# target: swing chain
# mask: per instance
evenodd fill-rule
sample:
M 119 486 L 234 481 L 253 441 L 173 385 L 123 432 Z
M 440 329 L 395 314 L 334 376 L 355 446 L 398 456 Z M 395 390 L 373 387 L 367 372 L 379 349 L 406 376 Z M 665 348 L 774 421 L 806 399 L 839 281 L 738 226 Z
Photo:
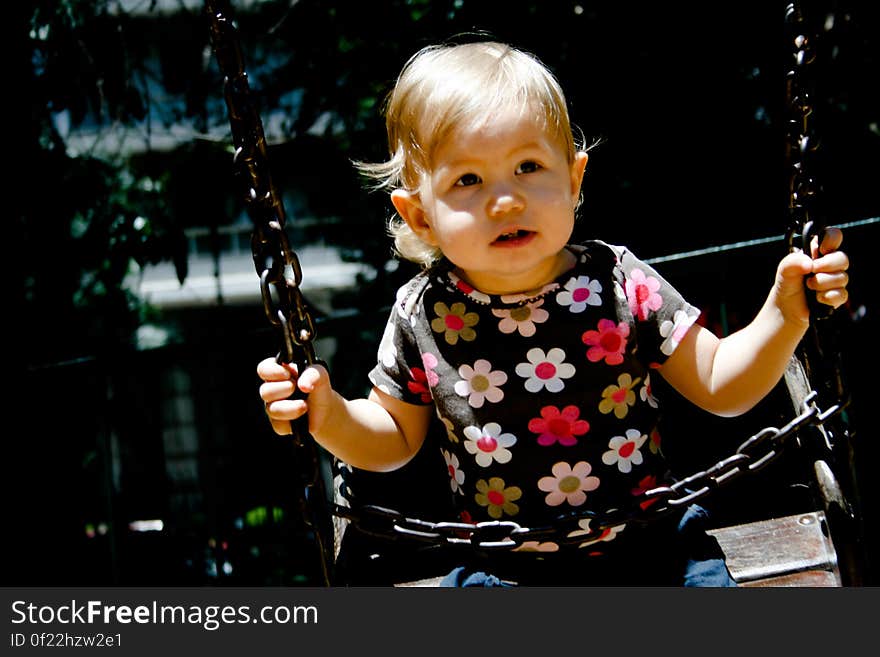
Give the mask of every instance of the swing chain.
M 648 523 L 693 503 L 744 474 L 757 472 L 778 458 L 789 441 L 807 426 L 822 427 L 824 423 L 844 410 L 845 403 L 835 403 L 822 412 L 815 402 L 818 393 L 812 391 L 803 399 L 801 412 L 781 428 L 767 427 L 742 442 L 732 455 L 701 471 L 679 480 L 672 484 L 646 490 L 635 496 L 629 508 L 604 511 L 571 512 L 557 516 L 550 525 L 534 528 L 524 527 L 513 520 L 498 520 L 474 523 L 456 522 L 435 522 L 409 517 L 402 513 L 376 505 L 360 505 L 357 511 L 348 506 L 334 505 L 334 514 L 353 522 L 362 533 L 383 538 L 405 537 L 426 543 L 469 546 L 481 549 L 516 548 L 527 542 L 551 539 L 558 544 L 582 544 L 601 540 L 607 533 L 628 523 Z
M 810 240 L 817 235 L 821 236 L 824 226 L 817 216 L 816 207 L 821 189 L 812 172 L 812 161 L 819 144 L 814 128 L 816 118 L 813 105 L 812 72 L 816 61 L 819 36 L 816 30 L 808 30 L 809 25 L 799 3 L 793 2 L 787 6 L 785 16 L 790 48 L 790 66 L 786 72 L 786 100 L 789 113 L 787 127 L 786 157 L 790 167 L 789 184 L 789 226 L 787 235 L 789 251 L 800 250 L 810 254 Z
M 281 329 L 284 351 L 278 355 L 279 361 L 312 364 L 317 361 L 313 343 L 316 337 L 315 323 L 301 291 L 302 271 L 298 256 L 290 245 L 285 228 L 285 212 L 281 200 L 277 194 L 269 171 L 265 138 L 259 113 L 252 100 L 243 58 L 234 25 L 211 0 L 205 0 L 210 19 L 211 38 L 220 70 L 224 77 L 224 92 L 231 128 L 234 150 L 233 162 L 236 175 L 241 181 L 245 190 L 244 202 L 253 224 L 251 244 L 254 263 L 260 282 L 264 311 L 270 323 Z
M 212 46 L 224 81 L 224 92 L 234 147 L 234 173 L 245 191 L 244 204 L 253 224 L 251 243 L 253 259 L 260 282 L 264 311 L 270 323 L 280 329 L 282 348 L 276 357 L 276 361 L 296 364 L 300 371 L 318 361 L 313 344 L 317 334 L 313 318 L 301 290 L 302 269 L 297 255 L 290 245 L 285 228 L 285 210 L 270 175 L 265 137 L 259 112 L 252 99 L 237 31 L 222 0 L 205 0 L 205 10 L 209 20 Z M 332 526 L 327 507 L 310 499 L 312 490 L 319 501 L 326 497 L 320 470 L 320 453 L 313 440 L 308 439 L 307 420 L 304 416 L 291 424 L 292 445 L 298 452 L 295 462 L 303 489 L 298 501 L 304 522 L 313 531 L 318 547 L 322 576 L 325 584 L 330 585 L 331 543 L 325 536 Z
M 816 115 L 810 94 L 817 85 L 817 61 L 827 66 L 834 57 L 834 48 L 826 44 L 828 33 L 836 26 L 837 17 L 830 13 L 821 13 L 818 6 L 805 0 L 796 0 L 787 6 L 786 23 L 791 51 L 791 68 L 787 73 L 786 99 L 789 111 L 789 130 L 786 153 L 790 166 L 788 243 L 790 251 L 800 250 L 810 255 L 813 237 L 821 240 L 826 226 L 825 218 L 818 208 L 822 190 L 813 178 L 812 169 L 819 144 L 815 131 Z M 858 475 L 856 467 L 853 437 L 847 414 L 842 414 L 822 430 L 828 449 L 816 457 L 814 467 L 817 477 L 819 500 L 825 508 L 834 544 L 839 556 L 841 574 L 849 585 L 860 583 L 866 560 L 861 547 L 864 531 L 861 525 Z M 799 351 L 808 380 L 815 381 L 823 398 L 842 399 L 848 396 L 844 378 L 842 355 L 842 321 L 846 316 L 818 303 L 813 294 L 807 294 L 811 315 L 814 319 Z M 823 49 L 822 58 L 816 57 L 820 45 Z M 831 486 L 825 474 L 826 470 L 831 476 Z M 807 12 L 802 5 L 810 5 Z

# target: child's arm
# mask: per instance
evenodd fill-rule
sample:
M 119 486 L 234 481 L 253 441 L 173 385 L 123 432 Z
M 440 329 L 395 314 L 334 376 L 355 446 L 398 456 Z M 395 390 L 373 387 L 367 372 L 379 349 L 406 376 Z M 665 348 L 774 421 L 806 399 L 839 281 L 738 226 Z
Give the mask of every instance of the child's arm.
M 274 431 L 282 435 L 291 433 L 290 422 L 308 413 L 309 431 L 319 444 L 349 465 L 367 470 L 382 471 L 392 470 L 403 465 L 414 456 L 423 443 L 431 417 L 432 407 L 409 404 L 398 400 L 374 388 L 367 399 L 346 400 L 333 389 L 327 371 L 319 365 L 308 368 L 298 379 L 295 366 L 277 363 L 272 357 L 259 362 L 257 373 L 264 382 L 260 387 L 260 395 L 263 400 Z M 290 399 L 296 385 L 309 399 Z
M 775 283 L 761 309 L 751 323 L 742 329 L 720 340 L 709 331 L 697 325 L 693 326 L 660 370 L 665 379 L 690 401 L 704 409 L 719 415 L 732 416 L 746 412 L 771 391 L 780 379 L 791 357 L 808 328 L 810 318 L 803 278 L 809 274 L 816 274 L 807 279 L 806 287 L 816 292 L 817 301 L 836 308 L 847 301 L 848 261 L 845 253 L 837 250 L 842 240 L 842 233 L 837 229 L 828 229 L 819 249 L 814 241 L 812 259 L 802 253 L 788 254 L 778 265 Z

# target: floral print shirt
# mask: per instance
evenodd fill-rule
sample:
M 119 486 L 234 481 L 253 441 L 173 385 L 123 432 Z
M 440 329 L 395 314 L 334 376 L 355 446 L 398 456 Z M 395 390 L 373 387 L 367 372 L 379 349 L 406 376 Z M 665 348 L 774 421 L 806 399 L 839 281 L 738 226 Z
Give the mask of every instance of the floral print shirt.
M 624 248 L 593 241 L 567 247 L 577 256 L 576 266 L 532 297 L 486 295 L 458 278 L 446 263 L 418 275 L 400 289 L 379 348 L 378 363 L 369 375 L 373 385 L 396 398 L 412 404 L 432 404 L 448 432 L 441 449 L 448 468 L 450 488 L 462 521 L 511 520 L 525 527 L 545 527 L 562 515 L 590 510 L 604 512 L 633 505 L 635 495 L 668 482 L 657 425 L 660 411 L 651 390 L 651 375 L 673 351 L 700 314 L 652 268 Z M 620 524 L 585 542 L 614 541 L 627 527 Z M 589 534 L 589 519 L 580 514 L 579 523 L 565 535 L 573 537 Z M 557 551 L 561 545 L 544 542 L 519 546 L 520 550 Z

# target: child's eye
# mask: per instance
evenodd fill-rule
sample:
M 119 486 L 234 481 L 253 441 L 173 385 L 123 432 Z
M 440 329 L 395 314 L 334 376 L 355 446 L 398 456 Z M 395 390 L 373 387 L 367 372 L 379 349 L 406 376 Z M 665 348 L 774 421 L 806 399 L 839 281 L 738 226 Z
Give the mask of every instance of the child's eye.
M 456 186 L 469 186 L 478 184 L 481 181 L 478 175 L 472 173 L 468 173 L 461 176 L 455 183 Z
M 533 161 L 525 161 L 518 165 L 516 170 L 516 174 L 523 174 L 532 173 L 538 171 L 541 167 L 537 162 Z

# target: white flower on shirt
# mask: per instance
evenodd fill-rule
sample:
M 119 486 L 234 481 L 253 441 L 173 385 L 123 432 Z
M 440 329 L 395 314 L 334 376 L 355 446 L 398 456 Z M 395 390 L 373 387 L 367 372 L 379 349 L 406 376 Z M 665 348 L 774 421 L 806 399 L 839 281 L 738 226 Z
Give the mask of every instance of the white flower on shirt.
M 493 460 L 499 463 L 508 463 L 512 458 L 512 454 L 508 448 L 515 444 L 517 440 L 513 434 L 503 433 L 499 424 L 491 422 L 481 428 L 473 425 L 466 427 L 463 432 L 465 437 L 464 447 L 469 453 L 475 455 L 476 463 L 482 467 L 487 467 L 492 464 Z
M 394 324 L 389 322 L 386 327 L 379 345 L 379 359 L 383 366 L 387 368 L 393 367 L 397 359 L 397 350 L 394 339 L 395 333 L 395 328 Z
M 640 449 L 648 437 L 637 429 L 628 429 L 625 436 L 614 436 L 608 443 L 610 449 L 603 454 L 602 460 L 605 465 L 612 465 L 616 464 L 620 472 L 625 473 L 631 472 L 633 464 L 638 465 L 643 462 L 643 456 Z
M 641 321 L 645 321 L 649 317 L 650 313 L 662 307 L 663 299 L 658 290 L 662 287 L 660 282 L 655 276 L 648 276 L 640 269 L 634 268 L 625 281 L 625 290 L 631 312 Z
M 462 379 L 454 384 L 454 391 L 461 396 L 468 398 L 468 404 L 476 409 L 482 407 L 485 401 L 496 403 L 502 400 L 505 395 L 500 388 L 508 379 L 507 374 L 502 371 L 493 371 L 490 362 L 484 359 L 479 359 L 471 366 L 464 364 L 457 370 Z
M 444 459 L 446 463 L 450 480 L 450 487 L 454 493 L 465 494 L 461 487 L 465 478 L 465 473 L 459 468 L 460 464 L 458 458 L 455 454 L 445 450 L 441 450 Z
M 565 352 L 560 348 L 552 348 L 546 354 L 541 348 L 531 348 L 526 355 L 528 362 L 520 363 L 516 366 L 515 370 L 518 375 L 526 379 L 524 386 L 530 392 L 536 393 L 544 388 L 553 393 L 561 391 L 564 387 L 563 379 L 571 378 L 575 374 L 576 368 L 571 364 L 564 362 Z
M 589 306 L 596 306 L 601 305 L 601 299 L 600 294 L 603 289 L 601 283 L 597 280 L 592 280 L 587 276 L 581 275 L 576 278 L 572 277 L 565 285 L 563 290 L 556 294 L 556 299 L 557 303 L 563 306 L 567 306 L 569 311 L 573 313 L 581 313 Z

